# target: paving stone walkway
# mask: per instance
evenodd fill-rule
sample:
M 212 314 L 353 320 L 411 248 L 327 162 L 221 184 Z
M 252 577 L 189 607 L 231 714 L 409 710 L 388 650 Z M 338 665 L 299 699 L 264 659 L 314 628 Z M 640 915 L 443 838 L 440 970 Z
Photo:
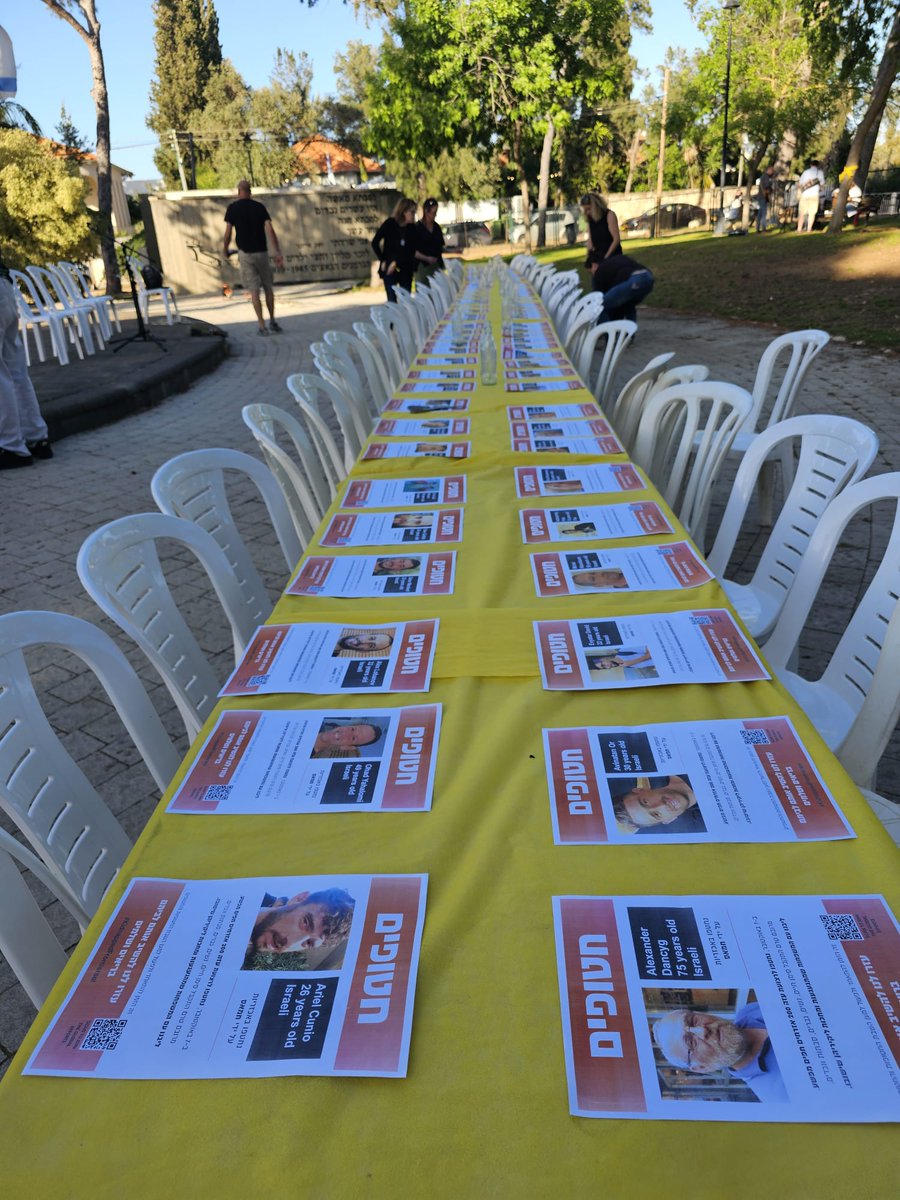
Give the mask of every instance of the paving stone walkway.
M 291 407 L 283 379 L 291 372 L 313 370 L 309 346 L 330 328 L 350 330 L 382 296 L 366 289 L 336 294 L 318 287 L 280 289 L 277 315 L 285 333 L 258 339 L 247 300 L 209 295 L 180 303 L 184 314 L 221 326 L 229 336 L 229 356 L 214 372 L 152 410 L 59 441 L 54 459 L 27 470 L 0 474 L 0 613 L 24 609 L 56 609 L 92 620 L 113 635 L 139 673 L 180 751 L 188 747 L 183 727 L 165 688 L 142 656 L 84 594 L 75 571 L 75 557 L 83 539 L 103 522 L 131 513 L 154 510 L 148 483 L 159 464 L 187 449 L 221 445 L 256 454 L 255 442 L 239 416 L 242 405 L 259 400 Z M 154 785 L 112 709 L 99 698 L 94 682 L 78 661 L 48 650 L 30 658 L 46 711 L 82 770 L 99 789 L 131 838 L 137 837 L 159 798 Z M 876 471 L 900 469 L 900 435 L 895 419 L 897 360 L 833 342 L 813 365 L 798 411 L 827 411 L 855 416 L 877 428 L 883 441 Z M 770 328 L 644 311 L 639 336 L 619 367 L 617 386 L 659 352 L 676 350 L 676 362 L 706 362 L 713 376 L 750 386 L 761 351 L 777 331 Z M 886 529 L 877 520 L 854 529 L 817 605 L 800 663 L 814 675 L 819 673 L 876 560 Z M 231 666 L 231 642 L 223 614 L 209 599 L 205 575 L 187 554 L 174 552 L 164 561 L 174 593 L 217 671 L 224 678 Z M 235 492 L 234 510 L 274 599 L 286 582 L 287 570 L 259 499 L 249 489 Z M 33 1019 L 33 1010 L 4 962 L 0 962 L 0 1074 Z M 900 838 L 900 740 L 895 735 L 879 774 L 879 789 L 888 802 L 880 814 L 896 840 Z M 47 914 L 67 948 L 77 940 L 78 932 L 60 906 L 43 896 Z M 733 572 L 738 579 L 748 574 L 764 539 L 751 533 L 742 539 Z M 128 349 L 119 354 L 122 372 L 128 372 Z M 90 370 L 90 362 L 71 367 Z

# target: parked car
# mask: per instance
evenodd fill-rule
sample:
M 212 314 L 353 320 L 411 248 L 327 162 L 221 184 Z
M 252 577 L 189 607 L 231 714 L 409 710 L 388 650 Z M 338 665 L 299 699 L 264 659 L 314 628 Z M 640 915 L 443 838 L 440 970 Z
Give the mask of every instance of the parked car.
M 442 227 L 445 240 L 445 249 L 460 249 L 472 245 L 489 245 L 492 239 L 490 229 L 485 223 L 476 221 L 462 221 L 460 222 L 452 222 Z
M 545 236 L 547 245 L 557 245 L 563 243 L 570 245 L 575 244 L 578 232 L 577 220 L 573 212 L 567 209 L 548 209 L 546 213 Z M 512 244 L 521 243 L 525 237 L 525 227 L 523 223 L 514 227 L 510 239 Z M 531 217 L 529 224 L 532 244 L 536 243 L 539 215 L 536 211 Z
M 708 217 L 706 210 L 698 206 L 681 203 L 663 204 L 660 211 L 660 232 L 667 232 L 684 228 L 697 228 L 707 224 Z M 638 217 L 629 219 L 622 224 L 627 232 L 647 232 L 653 236 L 656 225 L 656 206 Z

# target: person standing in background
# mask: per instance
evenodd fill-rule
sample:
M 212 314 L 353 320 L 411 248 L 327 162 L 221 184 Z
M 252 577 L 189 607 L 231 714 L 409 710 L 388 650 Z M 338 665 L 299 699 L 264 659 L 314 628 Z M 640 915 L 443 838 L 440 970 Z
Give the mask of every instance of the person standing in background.
M 760 177 L 758 188 L 756 226 L 757 233 L 765 233 L 768 223 L 768 208 L 773 195 L 774 183 L 774 167 L 770 164 Z
M 589 233 L 588 246 L 588 253 L 586 265 L 595 279 L 598 266 L 611 257 L 621 254 L 621 237 L 618 222 L 615 214 L 608 206 L 605 200 L 598 193 L 587 193 L 581 197 L 580 204 L 587 221 Z M 594 282 L 593 289 L 598 290 Z
M 18 328 L 18 314 L 14 289 L 8 270 L 0 257 L 0 471 L 33 465 L 35 458 L 48 459 L 53 457 L 46 424 L 41 414 L 36 395 L 28 373 L 25 350 Z
M 445 269 L 442 254 L 444 243 L 444 237 L 440 226 L 436 221 L 436 214 L 438 207 L 438 201 L 432 197 L 424 201 L 422 218 L 416 223 L 414 232 L 415 256 L 418 264 L 417 279 L 422 282 L 438 271 Z
M 415 247 L 415 234 L 412 227 L 416 218 L 416 201 L 402 195 L 395 205 L 390 216 L 382 223 L 371 242 L 373 251 L 380 261 L 379 274 L 383 281 L 388 301 L 397 303 L 396 286 L 410 293 L 417 263 Z
M 269 213 L 263 204 L 251 198 L 251 186 L 246 180 L 241 180 L 237 186 L 238 199 L 229 204 L 225 214 L 224 257 L 227 261 L 233 231 L 237 243 L 242 282 L 249 295 L 258 323 L 258 336 L 268 336 L 268 332 L 281 333 L 282 329 L 275 319 L 273 276 L 269 255 L 269 246 L 274 252 L 276 266 L 283 266 L 284 261 Z M 260 298 L 260 289 L 264 291 L 269 317 L 268 331 L 264 320 Z
M 815 220 L 818 213 L 821 190 L 825 183 L 825 179 L 818 160 L 812 159 L 808 167 L 801 175 L 797 183 L 798 203 L 798 210 L 797 233 L 812 232 Z

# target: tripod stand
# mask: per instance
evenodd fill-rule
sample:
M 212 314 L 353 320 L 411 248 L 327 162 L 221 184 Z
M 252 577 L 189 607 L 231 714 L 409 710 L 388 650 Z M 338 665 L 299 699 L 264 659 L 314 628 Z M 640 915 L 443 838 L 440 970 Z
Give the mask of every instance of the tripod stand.
M 133 244 L 125 242 L 120 245 L 124 267 L 130 283 L 137 322 L 137 332 L 118 343 L 113 348 L 113 353 L 117 353 L 131 343 L 139 340 L 154 343 L 164 352 L 168 353 L 168 348 L 162 340 L 148 332 L 140 305 L 136 281 L 131 261 L 131 254 L 137 252 Z

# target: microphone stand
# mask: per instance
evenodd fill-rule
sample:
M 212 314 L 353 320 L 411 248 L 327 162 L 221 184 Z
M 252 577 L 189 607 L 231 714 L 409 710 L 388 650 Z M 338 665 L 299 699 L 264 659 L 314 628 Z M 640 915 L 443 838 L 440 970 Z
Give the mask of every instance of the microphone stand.
M 137 322 L 137 332 L 119 342 L 113 346 L 113 353 L 117 353 L 131 343 L 136 341 L 151 342 L 158 346 L 162 351 L 167 353 L 168 349 L 163 340 L 148 332 L 139 301 L 138 290 L 134 273 L 131 262 L 131 254 L 140 253 L 132 243 L 124 242 L 119 245 L 122 256 L 123 264 L 131 286 L 132 296 Z

